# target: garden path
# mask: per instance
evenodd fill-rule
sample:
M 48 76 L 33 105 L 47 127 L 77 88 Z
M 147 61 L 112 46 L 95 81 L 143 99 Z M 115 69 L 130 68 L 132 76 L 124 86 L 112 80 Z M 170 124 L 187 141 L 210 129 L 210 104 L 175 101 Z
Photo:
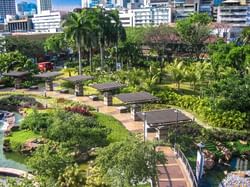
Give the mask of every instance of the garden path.
M 183 163 L 180 158 L 176 158 L 174 150 L 171 148 L 166 146 L 158 147 L 158 151 L 163 151 L 167 160 L 167 164 L 161 165 L 159 163 L 158 168 L 159 175 L 158 186 L 161 187 L 191 187 L 191 181 L 189 177 L 188 173 Z M 143 134 L 143 121 L 135 121 L 131 118 L 130 113 L 119 113 L 116 106 L 105 106 L 102 101 L 93 101 L 88 97 L 84 96 L 80 97 L 77 97 L 73 95 L 67 94 L 62 94 L 55 91 L 45 92 L 48 97 L 58 98 L 62 98 L 75 101 L 80 102 L 93 107 L 97 109 L 99 112 L 110 115 L 120 121 L 124 126 L 126 128 L 131 132 L 136 133 Z M 26 94 L 44 95 L 44 91 L 39 89 L 40 90 L 28 90 L 24 89 L 20 91 Z M 148 133 L 148 139 L 153 140 L 156 134 L 153 133 Z M 5 89 L 6 91 L 10 91 L 9 89 Z

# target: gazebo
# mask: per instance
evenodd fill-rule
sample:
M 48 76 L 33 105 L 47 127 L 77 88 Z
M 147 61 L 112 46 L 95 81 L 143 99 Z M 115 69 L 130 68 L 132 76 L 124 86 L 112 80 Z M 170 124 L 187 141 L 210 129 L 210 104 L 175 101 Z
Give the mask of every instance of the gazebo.
M 103 93 L 104 97 L 104 104 L 108 106 L 112 106 L 113 103 L 112 102 L 113 97 L 112 92 L 116 90 L 125 86 L 125 85 L 122 84 L 118 82 L 111 82 L 107 83 L 103 83 L 90 85 L 92 87 Z
M 21 88 L 21 84 L 22 80 L 25 76 L 29 74 L 29 72 L 25 71 L 12 71 L 10 72 L 2 74 L 5 76 L 12 77 L 14 78 L 14 86 L 16 89 L 20 89 Z
M 163 110 L 157 110 L 146 112 L 141 112 L 137 113 L 138 117 L 142 120 L 144 121 L 144 135 L 146 139 L 147 137 L 147 130 L 148 128 L 152 128 L 156 129 L 157 133 L 157 138 L 160 139 L 167 137 L 168 133 L 168 127 L 174 125 L 182 124 L 191 122 L 192 120 L 180 111 L 176 109 L 165 109 Z
M 78 96 L 83 96 L 84 94 L 83 87 L 83 83 L 84 81 L 93 79 L 93 77 L 91 76 L 81 75 L 77 75 L 79 76 L 72 76 L 67 78 L 63 78 L 63 80 L 68 81 L 74 84 L 75 86 L 75 95 Z
M 115 96 L 117 98 L 121 101 L 126 104 L 131 105 L 131 114 L 132 118 L 136 121 L 141 119 L 136 115 L 138 114 L 136 113 L 141 111 L 141 105 L 146 103 L 153 102 L 157 101 L 158 99 L 158 98 L 154 96 L 147 92 L 137 92 L 135 93 L 127 93 L 119 94 Z
M 45 80 L 45 90 L 48 91 L 53 91 L 53 81 L 55 78 L 56 77 L 62 74 L 63 73 L 57 72 L 46 72 L 44 73 L 39 74 L 33 76 L 36 78 L 46 79 Z

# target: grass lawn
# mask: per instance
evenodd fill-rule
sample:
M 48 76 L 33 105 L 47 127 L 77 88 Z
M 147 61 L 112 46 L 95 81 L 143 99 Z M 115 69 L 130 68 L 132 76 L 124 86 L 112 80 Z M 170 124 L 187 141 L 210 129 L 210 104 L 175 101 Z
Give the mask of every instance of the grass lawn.
M 95 113 L 96 117 L 98 122 L 108 128 L 111 129 L 111 133 L 108 135 L 108 139 L 110 142 L 114 142 L 121 141 L 127 138 L 130 134 L 128 130 L 117 120 L 111 116 L 106 115 L 101 113 Z
M 9 139 L 11 144 L 11 147 L 15 150 L 16 150 L 23 144 L 28 140 L 31 139 L 40 137 L 40 135 L 36 134 L 33 132 L 29 130 L 22 130 L 18 131 L 12 132 L 10 136 L 6 137 L 6 139 Z

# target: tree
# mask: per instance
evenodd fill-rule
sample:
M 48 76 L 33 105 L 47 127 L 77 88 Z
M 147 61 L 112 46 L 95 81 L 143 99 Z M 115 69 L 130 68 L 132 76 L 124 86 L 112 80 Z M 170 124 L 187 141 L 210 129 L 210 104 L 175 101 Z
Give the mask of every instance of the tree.
M 50 37 L 46 39 L 44 43 L 44 47 L 45 51 L 49 52 L 50 51 L 54 53 L 56 53 L 65 52 L 69 46 L 68 42 L 65 39 L 65 37 L 63 33 L 58 33 L 60 34 L 54 34 L 50 36 Z
M 248 26 L 249 27 L 245 27 L 242 31 L 240 35 L 240 38 L 239 39 L 242 43 L 244 45 L 250 44 L 250 27 Z
M 37 148 L 37 149 L 33 154 L 28 161 L 28 165 L 35 171 L 35 174 L 43 177 L 52 179 L 53 180 L 57 180 L 59 176 L 65 169 L 68 165 L 72 164 L 73 160 L 72 156 L 69 151 L 68 149 L 64 148 L 61 144 L 53 142 L 49 142 Z
M 36 40 L 29 37 L 30 38 L 26 38 L 25 36 L 20 37 L 8 36 L 10 37 L 6 37 L 3 42 L 4 44 L 5 52 L 11 52 L 18 51 L 23 55 L 29 58 L 38 58 L 44 55 L 44 51 L 43 47 L 44 39 L 38 39 Z
M 85 173 L 81 170 L 77 164 L 75 164 L 73 165 L 67 166 L 64 171 L 64 172 L 60 174 L 56 183 L 55 186 L 60 187 L 83 187 L 85 183 Z
M 20 52 L 16 51 L 12 52 L 2 53 L 0 53 L 0 73 L 7 72 L 15 70 L 19 71 L 23 71 L 36 72 L 37 70 L 37 65 L 34 63 L 29 59 L 25 56 L 23 56 Z
M 202 51 L 204 47 L 204 43 L 208 38 L 211 32 L 211 31 L 208 26 L 208 25 L 211 21 L 211 17 L 207 14 L 203 14 L 195 13 L 190 16 L 184 19 L 177 21 L 176 26 L 177 33 L 178 33 L 183 42 L 189 45 L 192 49 L 192 54 L 193 52 L 198 60 L 199 56 Z
M 77 48 L 78 48 L 79 62 L 79 75 L 83 74 L 82 73 L 82 64 L 81 60 L 82 56 L 81 52 L 83 51 L 85 46 L 86 46 L 86 42 L 89 35 L 88 35 L 91 31 L 90 26 L 91 28 L 91 24 L 90 22 L 87 18 L 86 15 L 86 11 L 88 10 L 83 10 L 79 13 L 77 12 L 73 12 L 69 14 L 67 18 L 62 24 L 66 39 L 70 41 L 74 41 Z
M 177 88 L 178 90 L 180 89 L 180 85 L 181 81 L 183 81 L 185 77 L 184 66 L 183 61 L 179 61 L 178 59 L 175 59 L 173 63 L 167 66 L 166 67 L 166 71 L 169 72 L 172 78 L 176 83 Z
M 165 159 L 164 154 L 156 151 L 155 149 L 155 145 L 148 143 L 144 143 L 139 139 L 135 138 L 131 138 L 124 141 L 118 142 L 113 143 L 106 147 L 98 151 L 98 155 L 96 159 L 96 166 L 100 168 L 100 172 L 106 179 L 108 184 L 112 186 L 120 187 L 127 186 L 131 186 L 139 184 L 139 183 L 148 181 L 148 179 L 151 179 L 154 187 L 156 183 L 157 173 L 157 169 L 156 164 L 159 162 L 164 163 Z
M 50 117 L 48 113 L 45 113 L 39 112 L 36 110 L 32 110 L 32 112 L 28 113 L 28 114 L 21 122 L 21 128 L 24 129 L 29 129 L 35 132 L 35 133 L 39 133 L 43 131 L 46 131 L 48 127 L 52 122 L 52 119 Z
M 84 117 L 79 114 L 59 110 L 52 113 L 52 118 L 53 122 L 50 125 L 47 131 L 46 136 L 50 139 L 55 141 L 60 142 L 73 151 L 78 152 L 78 151 L 82 152 L 86 152 L 88 149 L 99 146 L 103 146 L 107 144 L 107 136 L 109 132 L 106 128 L 101 125 L 92 117 Z

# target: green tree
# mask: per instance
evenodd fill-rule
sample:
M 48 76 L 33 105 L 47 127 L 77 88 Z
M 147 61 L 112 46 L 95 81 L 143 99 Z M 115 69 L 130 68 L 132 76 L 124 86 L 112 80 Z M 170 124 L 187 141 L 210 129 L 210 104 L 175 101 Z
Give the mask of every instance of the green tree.
M 32 112 L 28 113 L 28 114 L 21 122 L 21 128 L 24 129 L 29 129 L 35 132 L 36 133 L 40 133 L 42 131 L 46 131 L 48 127 L 52 122 L 52 120 L 48 113 L 40 112 L 34 109 Z
M 37 70 L 37 65 L 34 63 L 29 59 L 25 56 L 24 56 L 19 52 L 17 51 L 13 51 L 15 52 L 0 53 L 0 72 L 7 72 L 15 70 L 19 71 L 23 71 L 36 72 Z
M 67 18 L 62 24 L 66 39 L 69 41 L 74 41 L 76 46 L 78 50 L 79 60 L 79 75 L 83 74 L 82 73 L 82 61 L 81 63 L 82 56 L 82 52 L 83 52 L 85 47 L 86 47 L 87 38 L 89 37 L 89 33 L 91 32 L 91 24 L 89 20 L 87 19 L 86 12 L 88 10 L 83 10 L 79 13 L 77 12 L 73 12 L 69 14 Z
M 183 61 L 179 61 L 178 59 L 175 59 L 174 62 L 167 66 L 166 67 L 166 71 L 169 72 L 172 78 L 176 83 L 177 88 L 179 91 L 181 82 L 182 81 L 185 79 L 185 72 L 184 65 Z
M 83 187 L 85 183 L 85 173 L 81 170 L 77 164 L 75 164 L 73 165 L 67 166 L 64 171 L 64 172 L 60 174 L 56 183 L 55 186 L 60 187 Z
M 55 34 L 50 36 L 50 37 L 46 39 L 44 43 L 44 47 L 45 51 L 49 52 L 50 51 L 54 53 L 56 53 L 65 52 L 69 46 L 68 42 L 65 39 L 65 37 L 63 33 L 58 33 L 60 34 Z
M 177 33 L 178 33 L 183 42 L 192 47 L 192 53 L 196 55 L 194 56 L 199 60 L 199 56 L 202 51 L 204 47 L 204 43 L 208 38 L 211 32 L 211 31 L 208 25 L 211 21 L 211 17 L 207 14 L 203 14 L 195 13 L 184 19 L 177 21 L 176 26 Z
M 248 26 L 249 27 L 245 27 L 242 31 L 240 35 L 240 39 L 239 37 L 240 42 L 242 42 L 244 46 L 245 45 L 250 44 L 250 27 Z
M 53 113 L 52 116 L 53 121 L 48 128 L 46 136 L 50 139 L 55 141 L 60 142 L 69 148 L 70 150 L 78 152 L 79 151 L 84 152 L 91 148 L 99 146 L 103 146 L 107 144 L 107 136 L 109 132 L 107 129 L 97 122 L 95 118 L 91 117 L 84 117 L 79 114 L 75 114 L 71 112 L 67 112 L 59 110 Z
M 57 180 L 61 172 L 62 174 L 63 172 L 68 165 L 72 164 L 73 160 L 71 153 L 65 148 L 61 145 L 57 143 L 53 142 L 48 142 L 48 143 L 41 146 L 35 151 L 28 161 L 28 165 L 33 169 L 34 169 L 35 175 L 38 175 L 42 177 L 49 178 L 53 180 Z
M 108 184 L 112 186 L 120 187 L 125 186 L 131 186 L 139 184 L 139 183 L 148 181 L 150 178 L 155 186 L 157 175 L 157 171 L 156 164 L 159 162 L 165 163 L 165 158 L 163 153 L 157 152 L 155 150 L 155 145 L 149 143 L 145 143 L 140 140 L 136 138 L 131 138 L 124 141 L 113 143 L 106 147 L 98 151 L 98 155 L 96 159 L 96 166 L 100 168 L 100 172 L 106 179 Z

